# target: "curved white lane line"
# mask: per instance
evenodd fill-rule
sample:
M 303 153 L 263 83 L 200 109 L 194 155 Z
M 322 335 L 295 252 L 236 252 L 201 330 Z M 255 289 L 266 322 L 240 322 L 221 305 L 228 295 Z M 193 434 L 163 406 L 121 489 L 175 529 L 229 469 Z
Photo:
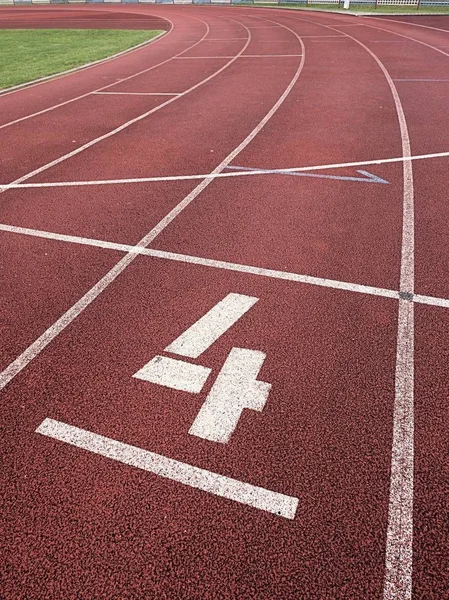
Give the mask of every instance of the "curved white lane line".
M 448 57 L 449 57 L 449 53 L 446 52 L 432 45 L 425 42 L 409 36 L 404 34 L 399 33 L 394 31 L 379 27 L 376 25 L 371 25 L 365 24 L 365 26 L 376 30 L 381 31 L 387 32 L 392 34 L 398 36 L 405 38 L 413 42 L 418 43 L 438 52 Z
M 94 301 L 139 255 L 134 252 L 129 252 L 119 261 L 86 293 L 20 355 L 0 373 L 0 391 L 35 358 L 54 339 Z M 305 49 L 301 38 L 290 28 L 282 26 L 292 32 L 298 40 L 302 49 L 302 56 L 297 70 L 287 87 L 272 108 L 237 148 L 233 151 L 214 169 L 214 173 L 220 172 L 249 144 L 276 112 L 288 96 L 296 83 L 302 71 L 305 60 Z M 149 232 L 136 246 L 144 248 L 149 245 L 170 222 L 182 211 L 212 182 L 211 178 L 203 181 Z M 251 34 L 248 28 L 240 23 L 249 33 L 248 41 L 243 51 L 251 40 Z
M 374 52 L 362 42 L 349 34 L 341 32 L 359 45 L 374 59 L 388 82 L 394 100 L 400 128 L 403 160 L 403 215 L 399 303 L 395 382 L 395 397 L 393 413 L 393 433 L 388 520 L 385 563 L 384 600 L 411 600 L 412 594 L 413 534 L 414 445 L 414 304 L 412 300 L 414 291 L 414 195 L 410 140 L 405 115 L 397 89 L 386 67 Z M 301 21 L 313 23 L 341 33 L 339 29 L 307 19 L 295 18 Z

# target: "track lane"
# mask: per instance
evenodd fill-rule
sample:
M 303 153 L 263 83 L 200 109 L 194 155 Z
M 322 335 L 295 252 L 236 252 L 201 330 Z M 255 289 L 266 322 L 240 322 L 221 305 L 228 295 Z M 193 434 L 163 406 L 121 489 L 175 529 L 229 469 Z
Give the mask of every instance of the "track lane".
M 314 598 L 380 597 L 383 577 L 383 529 L 386 519 L 389 456 L 377 442 L 392 435 L 387 416 L 392 407 L 396 302 L 378 299 L 371 303 L 366 296 L 287 284 L 282 286 L 236 273 L 212 272 L 207 268 L 139 258 L 108 291 L 5 390 L 5 420 L 13 422 L 14 408 L 34 380 L 37 390 L 45 380 L 46 397 L 38 391 L 21 427 L 7 434 L 10 441 L 22 449 L 15 459 L 16 475 L 29 482 L 18 496 L 22 514 L 27 515 L 37 505 L 39 527 L 48 531 L 47 546 L 52 556 L 62 551 L 60 538 L 78 539 L 80 530 L 65 515 L 82 513 L 95 545 L 100 544 L 110 560 L 128 564 L 132 555 L 134 585 L 114 575 L 103 583 L 107 595 L 115 584 L 122 595 L 128 585 L 141 596 L 164 585 L 169 597 L 180 593 L 181 581 L 185 597 L 227 595 L 231 597 Z M 230 443 L 224 447 L 186 435 L 203 399 L 135 381 L 131 375 L 230 290 L 260 297 L 259 307 L 199 361 L 218 371 L 231 346 L 260 349 L 268 354 L 261 378 L 274 384 L 267 407 L 261 415 L 247 411 Z M 296 520 L 287 521 L 113 463 L 89 453 L 77 451 L 31 433 L 48 416 L 229 476 L 300 498 Z M 66 583 L 72 591 L 82 569 L 93 590 L 105 563 L 86 543 L 76 545 Z M 61 525 L 56 531 L 46 525 L 52 510 L 59 512 Z M 108 531 L 120 531 L 124 543 L 114 547 L 108 540 Z M 85 474 L 95 469 L 95 493 L 87 491 Z M 39 564 L 30 567 L 29 591 L 35 590 Z M 25 541 L 28 551 L 39 552 L 39 539 Z M 36 497 L 36 480 L 45 490 L 42 502 Z M 7 556 L 14 578 L 16 559 L 12 553 Z M 62 511 L 51 500 L 58 488 Z M 356 371 L 348 375 L 347 362 L 359 365 Z M 111 506 L 106 516 L 94 503 Z M 11 518 L 8 536 L 20 525 Z M 49 381 L 48 374 L 56 369 L 63 374 Z M 140 545 L 151 529 L 151 543 Z M 323 368 L 323 360 L 332 365 L 332 369 Z M 61 406 L 61 395 L 68 400 Z
M 194 205 L 157 239 L 154 248 L 244 264 L 397 289 L 399 280 L 402 197 L 401 164 L 373 168 L 373 172 L 388 180 L 389 185 L 376 185 L 280 175 L 276 177 L 256 177 L 217 181 L 203 194 L 202 202 Z M 395 109 L 387 82 L 370 57 L 352 41 L 339 45 L 317 44 L 305 38 L 309 58 L 302 76 L 303 84 L 293 90 L 280 112 L 267 124 L 265 131 L 246 148 L 234 163 L 238 166 L 268 169 L 288 167 L 294 164 L 310 165 L 348 162 L 355 157 L 364 159 L 401 154 L 400 133 Z M 301 23 L 297 30 L 308 35 L 323 34 L 322 26 Z M 357 170 L 346 169 L 326 173 L 338 176 L 358 176 Z M 380 116 L 375 136 L 371 130 L 367 114 Z M 365 107 L 366 111 L 353 112 L 354 105 Z M 204 232 L 197 236 L 190 235 L 193 228 Z M 369 225 L 374 220 L 379 226 L 374 228 Z M 349 61 L 354 61 L 354 67 L 348 68 Z M 288 17 L 280 22 L 292 23 Z

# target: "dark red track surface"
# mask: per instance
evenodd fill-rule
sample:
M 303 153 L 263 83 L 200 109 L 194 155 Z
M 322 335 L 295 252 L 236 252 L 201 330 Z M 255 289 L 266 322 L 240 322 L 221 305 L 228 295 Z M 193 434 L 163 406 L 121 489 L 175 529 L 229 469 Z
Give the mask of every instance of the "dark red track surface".
M 449 597 L 449 412 L 448 407 L 449 307 L 415 303 L 415 408 L 412 596 L 399 587 L 395 596 L 385 593 L 386 563 L 397 358 L 398 298 L 385 297 L 400 286 L 404 186 L 401 162 L 313 171 L 329 176 L 360 177 L 359 168 L 386 180 L 389 185 L 339 179 L 270 175 L 216 179 L 169 223 L 162 220 L 201 183 L 201 179 L 100 185 L 0 189 L 0 269 L 2 293 L 0 371 L 9 366 L 126 255 L 122 250 L 94 246 L 94 240 L 134 245 L 156 227 L 151 249 L 380 288 L 380 296 L 221 268 L 140 255 L 3 388 L 0 409 L 2 432 L 0 504 L 3 554 L 0 584 L 1 599 L 150 598 L 443 600 Z M 406 119 L 412 155 L 449 152 L 449 40 L 448 19 L 364 19 L 341 15 L 247 8 L 113 5 L 1 9 L 0 27 L 104 27 L 165 29 L 169 32 L 158 41 L 104 63 L 0 96 L 0 159 L 0 184 L 92 181 L 210 173 L 254 131 L 256 136 L 229 161 L 230 166 L 269 169 L 347 163 L 403 156 L 397 107 L 386 74 L 392 79 Z M 262 350 L 267 355 L 258 379 L 273 384 L 263 412 L 245 410 L 228 444 L 213 443 L 187 433 L 212 385 L 196 396 L 133 378 L 133 374 L 230 292 L 259 297 L 258 303 L 195 362 L 211 367 L 215 378 L 232 347 Z M 34 432 L 47 417 L 204 469 L 299 499 L 295 519 L 289 520 L 114 461 Z M 449 299 L 447 189 L 448 157 L 414 162 L 415 294 Z M 262 128 L 256 129 L 284 93 L 285 99 Z M 74 155 L 69 154 L 99 137 L 104 138 Z M 136 122 L 113 134 L 112 130 L 136 118 Z M 10 230 L 27 227 L 31 236 Z M 61 241 L 53 233 L 74 237 Z

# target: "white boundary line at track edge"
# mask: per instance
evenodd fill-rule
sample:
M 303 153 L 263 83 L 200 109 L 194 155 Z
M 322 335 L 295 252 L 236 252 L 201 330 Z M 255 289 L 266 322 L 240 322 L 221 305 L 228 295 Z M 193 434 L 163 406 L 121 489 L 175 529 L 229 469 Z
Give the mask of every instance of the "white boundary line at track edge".
M 401 296 L 399 290 L 395 290 L 323 278 L 296 273 L 218 260 L 143 247 L 108 241 L 14 226 L 7 224 L 0 224 L 0 231 L 63 242 L 88 246 L 127 253 L 132 253 L 155 258 L 244 273 L 254 275 L 311 285 L 354 292 L 399 300 Z M 412 302 L 445 308 L 449 308 L 449 298 L 443 298 L 418 294 L 414 294 L 409 298 Z
M 40 78 L 21 84 L 0 90 L 0 98 L 23 90 L 29 88 L 57 79 L 67 76 L 80 71 L 89 69 L 120 57 L 140 49 L 143 47 L 155 42 L 169 34 L 173 29 L 173 23 L 168 19 L 164 19 L 172 25 L 171 29 L 167 31 L 163 31 L 156 36 L 146 41 L 127 49 L 105 58 L 101 59 L 51 75 Z
M 182 181 L 239 177 L 283 174 L 299 172 L 307 172 L 363 166 L 388 164 L 395 163 L 403 163 L 407 161 L 412 161 L 443 158 L 449 157 L 449 151 L 444 152 L 427 154 L 408 157 L 399 157 L 342 163 L 334 163 L 323 165 L 296 167 L 290 167 L 278 169 L 256 169 L 249 171 L 221 172 L 216 173 L 187 175 L 161 176 L 138 178 L 82 181 L 48 182 L 24 183 L 10 183 L 0 184 L 0 190 L 23 188 L 29 188 L 102 185 L 114 185 L 138 183 Z
M 9 382 L 40 354 L 43 349 L 54 339 L 96 299 L 135 259 L 138 255 L 134 253 L 128 253 L 121 259 L 112 268 L 54 323 L 0 373 L 0 390 L 4 388 Z M 287 30 L 294 34 L 301 46 L 302 56 L 296 72 L 279 98 L 261 121 L 231 153 L 214 169 L 214 174 L 222 171 L 257 135 L 276 112 L 288 96 L 296 83 L 302 71 L 305 60 L 305 47 L 298 34 L 286 26 L 281 25 Z M 137 246 L 146 247 L 211 183 L 212 179 L 204 179 L 146 235 L 141 239 Z M 248 31 L 248 42 L 241 51 L 242 53 L 251 40 L 251 32 L 244 24 L 238 23 Z

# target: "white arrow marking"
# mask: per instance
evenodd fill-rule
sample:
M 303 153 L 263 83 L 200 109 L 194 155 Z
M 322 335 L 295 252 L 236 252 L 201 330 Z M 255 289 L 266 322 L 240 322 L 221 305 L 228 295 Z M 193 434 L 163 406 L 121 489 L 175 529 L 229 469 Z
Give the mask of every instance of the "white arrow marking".
M 212 369 L 206 367 L 185 362 L 162 356 L 156 356 L 141 369 L 133 375 L 133 377 L 153 383 L 174 389 L 194 393 L 199 393 L 203 387 Z
M 230 293 L 222 300 L 217 304 L 173 342 L 165 348 L 166 351 L 183 356 L 194 358 L 198 357 L 206 350 L 252 307 L 258 300 L 258 298 L 248 296 L 235 293 Z
M 256 168 L 232 166 L 229 166 L 225 168 L 241 171 L 246 171 L 253 172 L 255 171 L 268 174 L 275 174 L 304 177 L 310 177 L 326 179 L 371 183 L 388 184 L 389 182 L 364 170 L 357 170 L 358 173 L 364 175 L 364 177 L 346 176 L 319 174 L 315 174 L 307 172 L 294 172 L 286 170 L 273 169 L 269 170 L 265 170 Z
M 204 403 L 190 429 L 189 433 L 207 440 L 226 443 L 236 427 L 244 407 L 262 412 L 271 388 L 271 384 L 256 380 L 265 359 L 265 354 L 259 351 L 237 348 L 233 348 L 230 353 Z

